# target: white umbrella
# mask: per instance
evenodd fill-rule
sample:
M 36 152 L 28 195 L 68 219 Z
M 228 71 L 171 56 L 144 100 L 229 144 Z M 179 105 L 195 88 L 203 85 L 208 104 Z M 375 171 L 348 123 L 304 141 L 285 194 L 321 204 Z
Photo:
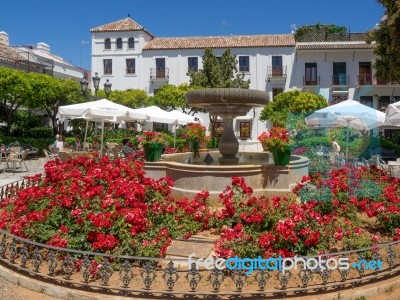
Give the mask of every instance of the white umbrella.
M 400 125 L 400 101 L 388 105 L 385 112 L 386 112 L 386 119 L 385 124 L 388 125 Z
M 186 114 L 177 110 L 172 111 L 168 112 L 156 106 L 147 107 L 135 109 L 135 111 L 142 113 L 146 115 L 146 120 L 151 122 L 155 122 L 171 124 L 175 126 L 179 125 L 186 125 L 190 123 L 198 122 L 195 117 Z M 176 130 L 174 130 L 174 147 L 175 149 L 176 134 Z
M 112 122 L 117 123 L 129 120 L 141 120 L 146 119 L 146 114 L 140 112 L 133 109 L 113 102 L 106 99 L 99 100 L 64 106 L 60 106 L 58 110 L 58 114 L 61 121 L 65 119 L 77 119 L 81 118 L 86 120 L 85 140 L 86 142 L 87 129 L 88 121 L 94 121 L 101 122 L 102 126 L 101 131 L 101 155 L 103 151 L 104 122 Z
M 383 125 L 385 121 L 385 114 L 377 110 L 362 104 L 357 101 L 350 99 L 339 103 L 316 111 L 305 119 L 305 122 L 311 127 L 317 128 L 324 127 L 347 127 L 346 148 L 346 159 L 348 156 L 349 127 L 361 130 L 371 130 Z

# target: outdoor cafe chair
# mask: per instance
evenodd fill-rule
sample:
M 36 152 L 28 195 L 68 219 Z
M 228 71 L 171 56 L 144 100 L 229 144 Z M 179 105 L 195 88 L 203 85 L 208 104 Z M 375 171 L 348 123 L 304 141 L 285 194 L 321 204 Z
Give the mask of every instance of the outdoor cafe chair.
M 19 153 L 12 155 L 11 154 L 11 148 L 10 151 L 10 156 L 9 156 L 6 161 L 9 169 L 9 165 L 11 162 L 12 167 L 11 169 L 15 171 L 16 171 L 17 167 L 16 164 L 19 163 L 22 172 L 22 165 L 23 163 L 27 172 L 29 171 L 25 162 L 26 158 L 28 155 L 30 151 L 29 149 L 24 150 L 22 153 L 23 154 Z

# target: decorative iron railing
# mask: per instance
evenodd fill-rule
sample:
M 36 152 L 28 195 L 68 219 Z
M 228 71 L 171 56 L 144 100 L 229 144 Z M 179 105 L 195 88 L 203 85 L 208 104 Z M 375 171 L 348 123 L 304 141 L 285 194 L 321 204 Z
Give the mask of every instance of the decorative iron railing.
M 89 252 L 60 248 L 42 244 L 16 236 L 0 229 L 0 263 L 21 273 L 45 280 L 50 280 L 53 284 L 68 285 L 69 287 L 94 292 L 128 296 L 141 295 L 150 295 L 165 298 L 167 294 L 180 294 L 192 297 L 212 295 L 216 297 L 231 295 L 258 295 L 271 296 L 310 295 L 314 293 L 329 292 L 351 288 L 357 285 L 382 280 L 400 271 L 400 241 L 390 242 L 352 251 L 344 251 L 316 256 L 298 257 L 298 268 L 286 271 L 269 269 L 264 267 L 256 269 L 250 274 L 246 274 L 247 269 L 227 270 L 212 269 L 208 271 L 201 262 L 198 267 L 194 261 L 190 265 L 187 259 L 169 258 L 155 258 L 128 256 Z M 310 269 L 303 269 L 303 265 L 319 258 L 336 262 L 340 259 L 349 259 L 350 265 L 358 265 L 358 268 L 336 269 L 322 268 L 313 264 Z M 26 186 L 27 182 L 17 182 L 1 188 L 1 201 L 20 187 Z M 375 268 L 371 267 L 371 260 L 375 260 Z M 381 270 L 378 266 L 377 261 L 381 261 Z M 203 241 L 199 241 L 199 248 Z M 302 264 L 301 259 L 306 260 Z

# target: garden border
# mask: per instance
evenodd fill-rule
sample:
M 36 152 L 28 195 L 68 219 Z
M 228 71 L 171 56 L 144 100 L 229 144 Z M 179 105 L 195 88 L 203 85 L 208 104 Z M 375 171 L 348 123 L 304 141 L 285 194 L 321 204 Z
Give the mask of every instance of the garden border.
M 352 256 L 359 261 L 365 258 L 368 252 L 375 259 L 382 259 L 390 266 L 380 271 L 369 271 L 362 268 L 356 272 L 339 272 L 342 279 L 329 283 L 329 273 L 321 270 L 298 273 L 304 287 L 294 287 L 288 286 L 291 276 L 289 271 L 286 276 L 280 271 L 255 271 L 253 283 L 258 285 L 259 290 L 245 290 L 247 277 L 244 270 L 227 271 L 211 270 L 208 276 L 207 291 L 197 289 L 205 270 L 196 270 L 192 264 L 191 269 L 180 270 L 180 262 L 187 262 L 187 259 L 153 258 L 112 255 L 61 248 L 45 245 L 21 238 L 0 229 L 0 261 L 2 266 L 25 275 L 26 278 L 38 278 L 62 286 L 75 286 L 74 291 L 82 291 L 107 292 L 107 295 L 138 297 L 159 295 L 161 297 L 181 295 L 201 297 L 254 296 L 268 296 L 292 297 L 299 295 L 310 297 L 316 293 L 328 296 L 334 292 L 341 294 L 351 290 L 354 295 L 354 287 L 379 282 L 400 273 L 400 241 L 379 244 L 372 247 L 326 254 L 325 257 L 347 257 Z M 0 202 L 16 189 L 37 184 L 24 179 L 10 183 L 0 188 Z M 188 290 L 174 290 L 174 286 L 179 277 L 186 277 Z M 267 283 L 272 274 L 277 276 L 280 287 L 266 290 Z M 91 279 L 91 263 L 96 260 L 101 261 L 97 278 Z M 232 281 L 228 291 L 221 290 L 221 286 L 226 277 L 230 277 Z M 133 280 L 141 277 L 140 286 L 129 287 Z M 308 285 L 308 281 L 317 275 L 321 282 Z M 115 270 L 110 261 L 119 262 L 119 270 Z M 80 270 L 76 270 L 77 259 L 82 259 Z M 115 275 L 113 284 L 117 279 L 117 284 L 110 286 L 110 278 Z M 154 281 L 159 286 L 155 289 L 150 288 Z M 379 295 L 379 287 L 373 287 L 376 291 Z M 364 295 L 367 292 L 364 287 L 361 291 Z M 47 264 L 48 268 L 43 267 L 44 260 Z M 82 277 L 76 278 L 80 272 Z M 318 257 L 315 255 L 304 258 Z M 349 274 L 355 277 L 349 279 Z M 44 292 L 42 287 L 39 292 Z M 160 284 L 166 285 L 161 288 Z M 396 287 L 400 285 L 397 281 Z

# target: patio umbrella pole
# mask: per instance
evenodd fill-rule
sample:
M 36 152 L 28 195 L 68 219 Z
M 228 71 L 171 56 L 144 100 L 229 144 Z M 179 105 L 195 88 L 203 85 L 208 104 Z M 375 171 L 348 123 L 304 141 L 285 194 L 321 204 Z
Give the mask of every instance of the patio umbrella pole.
M 88 124 L 89 120 L 86 120 L 86 126 L 85 130 L 84 143 L 86 143 L 87 137 L 88 128 Z
M 100 157 L 102 157 L 103 153 L 103 146 L 104 130 L 104 120 L 102 120 L 101 135 L 101 148 Z
M 347 121 L 347 125 L 346 138 L 346 164 L 348 160 L 348 151 L 349 135 L 349 122 L 351 121 Z

